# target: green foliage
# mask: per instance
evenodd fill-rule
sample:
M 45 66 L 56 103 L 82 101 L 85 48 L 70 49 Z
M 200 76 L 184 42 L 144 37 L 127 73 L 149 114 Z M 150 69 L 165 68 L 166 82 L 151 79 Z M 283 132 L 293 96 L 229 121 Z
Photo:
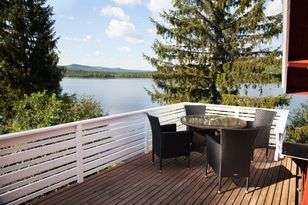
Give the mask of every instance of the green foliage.
M 1 1 L 0 28 L 0 115 L 5 119 L 11 118 L 12 102 L 15 102 L 23 98 L 24 94 L 30 95 L 31 93 L 46 90 L 49 94 L 53 93 L 60 94 L 61 92 L 60 82 L 63 76 L 63 68 L 57 67 L 58 59 L 56 48 L 56 44 L 58 39 L 55 35 L 54 26 L 55 21 L 51 19 L 52 13 L 52 8 L 45 5 L 46 0 L 6 0 Z
M 269 65 L 271 66 L 266 66 L 262 73 L 266 74 L 270 74 L 276 76 L 281 76 L 281 70 L 282 70 L 281 66 L 277 66 Z
M 77 101 L 77 98 L 72 96 L 70 97 L 72 106 L 70 107 L 69 111 L 70 113 L 68 117 L 67 115 L 67 120 L 65 121 L 71 121 L 69 122 L 75 121 L 93 118 L 99 117 L 103 116 L 103 112 L 101 106 L 101 104 L 92 97 L 88 96 L 81 96 Z
M 288 136 L 287 141 L 291 142 L 304 143 L 308 143 L 308 102 L 301 104 L 300 107 L 299 107 L 291 112 L 289 118 L 290 122 L 287 128 L 287 134 Z
M 72 64 L 72 65 L 65 66 L 65 77 L 78 78 L 151 78 L 153 73 L 152 71 L 129 70 L 120 68 L 109 68 L 105 67 L 89 66 L 76 64 Z
M 266 56 L 257 56 L 259 57 L 252 56 L 248 56 L 241 57 L 237 59 L 232 62 L 224 64 L 223 69 L 225 71 L 218 75 L 217 82 L 219 89 L 222 93 L 236 94 L 239 88 L 239 83 L 245 83 L 249 85 L 263 84 L 274 83 L 280 83 L 281 79 L 281 59 L 277 57 L 281 54 L 278 52 L 273 52 Z M 228 72 L 229 67 L 232 67 L 232 72 Z M 275 69 L 276 72 L 271 72 Z M 268 70 L 271 68 L 272 70 Z
M 155 57 L 144 55 L 145 59 L 152 65 L 157 68 L 157 72 L 153 74 L 154 81 L 160 90 L 148 91 L 154 100 L 164 103 L 171 103 L 183 101 L 194 101 L 192 102 L 205 101 L 215 103 L 222 102 L 222 94 L 238 94 L 239 83 L 254 80 L 256 76 L 249 78 L 254 69 L 258 71 L 258 79 L 264 78 L 262 72 L 265 67 L 276 62 L 275 58 L 279 53 L 277 48 L 273 48 L 275 55 L 270 55 L 272 52 L 267 48 L 258 46 L 263 43 L 270 42 L 273 37 L 278 35 L 282 30 L 282 14 L 266 17 L 263 13 L 266 1 L 243 0 L 217 1 L 207 0 L 203 1 L 199 0 L 174 0 L 174 10 L 166 11 L 160 15 L 164 23 L 151 19 L 156 27 L 157 34 L 161 36 L 163 40 L 156 40 L 153 45 L 153 49 L 155 53 Z M 244 62 L 247 67 L 240 66 L 240 61 Z M 246 59 L 254 60 L 254 65 Z M 244 74 L 249 79 L 242 78 Z M 250 64 L 254 68 L 247 68 Z
M 14 103 L 13 108 L 13 118 L 11 123 L 7 125 L 3 125 L 0 129 L 0 133 L 16 132 L 18 131 L 50 126 L 65 123 L 81 120 L 98 117 L 102 116 L 103 113 L 100 104 L 93 99 L 94 98 L 84 96 L 78 99 L 74 96 L 67 96 L 57 97 L 56 94 L 49 95 L 45 92 L 40 92 L 34 93 L 30 95 L 26 95 L 23 100 Z
M 241 96 L 237 95 L 223 94 L 222 97 L 222 103 L 220 103 L 225 105 L 242 106 L 253 107 L 270 108 L 281 107 L 285 105 L 289 105 L 291 98 L 284 94 L 273 97 L 274 96 L 259 97 L 255 97 Z

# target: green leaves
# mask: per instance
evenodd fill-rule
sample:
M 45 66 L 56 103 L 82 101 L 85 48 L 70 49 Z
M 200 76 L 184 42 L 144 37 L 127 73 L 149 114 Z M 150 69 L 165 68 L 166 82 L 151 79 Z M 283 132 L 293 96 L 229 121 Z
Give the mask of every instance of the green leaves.
M 291 98 L 285 94 L 276 96 L 257 97 L 253 97 L 234 95 L 224 94 L 222 97 L 222 104 L 226 105 L 241 106 L 254 107 L 267 108 L 271 108 L 280 107 L 284 105 L 289 105 Z
M 12 122 L 9 124 L 1 127 L 0 133 L 10 132 L 14 132 L 55 125 L 65 123 L 81 120 L 103 116 L 103 112 L 100 103 L 96 101 L 91 97 L 83 96 L 78 99 L 74 96 L 67 96 L 57 97 L 55 93 L 49 96 L 45 91 L 43 92 L 32 93 L 31 95 L 25 95 L 23 99 L 14 103 L 12 109 L 13 113 Z
M 298 108 L 294 110 L 290 113 L 289 118 L 290 122 L 287 128 L 287 132 L 288 138 L 287 136 L 287 141 L 301 143 L 308 143 L 308 102 L 301 104 Z
M 63 76 L 63 69 L 57 66 L 58 60 L 56 43 L 59 38 L 55 36 L 54 25 L 55 21 L 51 19 L 52 13 L 52 8 L 45 4 L 46 0 L 13 0 L 9 1 L 5 0 L 1 1 L 0 28 L 0 95 L 2 99 L 0 101 L 0 114 L 5 121 L 9 121 L 12 103 L 23 98 L 24 94 L 30 95 L 31 93 L 46 90 L 47 94 L 56 93 L 58 96 L 61 92 L 60 82 Z

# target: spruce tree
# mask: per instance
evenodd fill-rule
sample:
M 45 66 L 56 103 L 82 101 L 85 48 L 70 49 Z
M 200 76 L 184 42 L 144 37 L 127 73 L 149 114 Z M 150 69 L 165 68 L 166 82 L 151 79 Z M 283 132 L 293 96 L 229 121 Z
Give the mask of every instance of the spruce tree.
M 273 51 L 278 54 L 278 48 L 271 48 L 264 46 L 260 47 L 261 44 L 271 41 L 274 36 L 278 36 L 282 30 L 282 15 L 265 16 L 264 12 L 266 0 L 174 0 L 174 10 L 164 11 L 160 16 L 163 21 L 151 19 L 156 27 L 157 34 L 161 36 L 161 40 L 154 40 L 153 49 L 156 55 L 153 57 L 147 55 L 143 55 L 158 71 L 152 76 L 157 86 L 153 91 L 148 91 L 151 95 L 153 100 L 163 103 L 173 103 L 186 101 L 220 103 L 222 94 L 238 94 L 239 83 L 241 82 L 241 73 L 250 73 L 250 70 L 240 69 L 236 68 L 237 61 L 250 59 L 251 61 L 276 61 L 270 54 Z
M 54 30 L 54 25 L 55 21 L 51 19 L 53 14 L 52 7 L 46 4 L 46 0 L 1 0 L 0 29 L 0 111 L 0 115 L 3 119 L 10 114 L 11 104 L 20 99 L 26 94 L 30 95 L 32 93 L 45 90 L 49 93 L 53 93 L 60 94 L 61 91 L 60 82 L 63 76 L 63 72 L 62 68 L 57 67 L 58 59 L 56 43 L 58 39 Z

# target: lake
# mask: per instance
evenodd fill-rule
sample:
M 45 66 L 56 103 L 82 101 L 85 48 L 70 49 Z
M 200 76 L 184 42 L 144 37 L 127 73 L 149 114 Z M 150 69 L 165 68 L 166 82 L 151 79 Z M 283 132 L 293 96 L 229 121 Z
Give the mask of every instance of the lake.
M 77 96 L 84 95 L 88 95 L 92 96 L 101 103 L 104 111 L 110 115 L 133 111 L 143 109 L 156 107 L 160 104 L 151 102 L 151 98 L 146 92 L 144 88 L 151 89 L 153 81 L 149 79 L 102 79 L 80 78 L 65 78 L 61 81 L 62 91 L 71 94 L 77 93 Z
M 104 112 L 106 112 L 110 115 L 150 108 L 159 106 L 159 103 L 153 103 L 150 96 L 146 94 L 145 88 L 149 89 L 151 90 L 154 83 L 152 79 L 101 79 L 79 78 L 64 78 L 61 82 L 61 84 L 63 91 L 69 94 L 76 94 L 77 96 L 84 95 L 93 96 L 96 100 L 100 102 L 103 108 Z M 247 89 L 247 96 L 261 96 L 277 95 L 283 93 L 283 89 L 279 85 L 273 84 L 262 85 L 262 94 L 260 95 L 260 91 L 261 87 Z M 291 110 L 299 106 L 300 104 L 308 101 L 308 96 L 302 95 L 292 95 L 291 105 L 282 108 Z M 241 95 L 246 94 L 244 89 L 240 90 Z

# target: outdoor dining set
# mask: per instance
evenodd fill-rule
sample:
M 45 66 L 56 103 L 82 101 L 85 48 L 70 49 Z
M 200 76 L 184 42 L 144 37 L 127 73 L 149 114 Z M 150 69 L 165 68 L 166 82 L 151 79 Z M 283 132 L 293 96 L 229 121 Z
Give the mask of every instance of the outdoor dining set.
M 187 126 L 185 131 L 176 131 L 176 124 L 160 125 L 159 118 L 148 114 L 148 118 L 151 126 L 152 134 L 152 161 L 154 165 L 155 155 L 159 158 L 160 172 L 162 169 L 164 159 L 186 156 L 188 167 L 190 167 L 190 152 L 197 152 L 201 154 L 205 157 L 205 176 L 207 176 L 209 165 L 218 176 L 219 194 L 221 191 L 222 177 L 246 177 L 246 193 L 248 192 L 251 161 L 253 161 L 254 148 L 266 148 L 266 156 L 268 155 L 269 137 L 272 123 L 277 112 L 261 109 L 256 109 L 255 117 L 254 121 L 246 121 L 239 118 L 222 115 L 206 114 L 206 105 L 186 105 L 185 108 L 186 115 L 181 118 L 181 123 Z

